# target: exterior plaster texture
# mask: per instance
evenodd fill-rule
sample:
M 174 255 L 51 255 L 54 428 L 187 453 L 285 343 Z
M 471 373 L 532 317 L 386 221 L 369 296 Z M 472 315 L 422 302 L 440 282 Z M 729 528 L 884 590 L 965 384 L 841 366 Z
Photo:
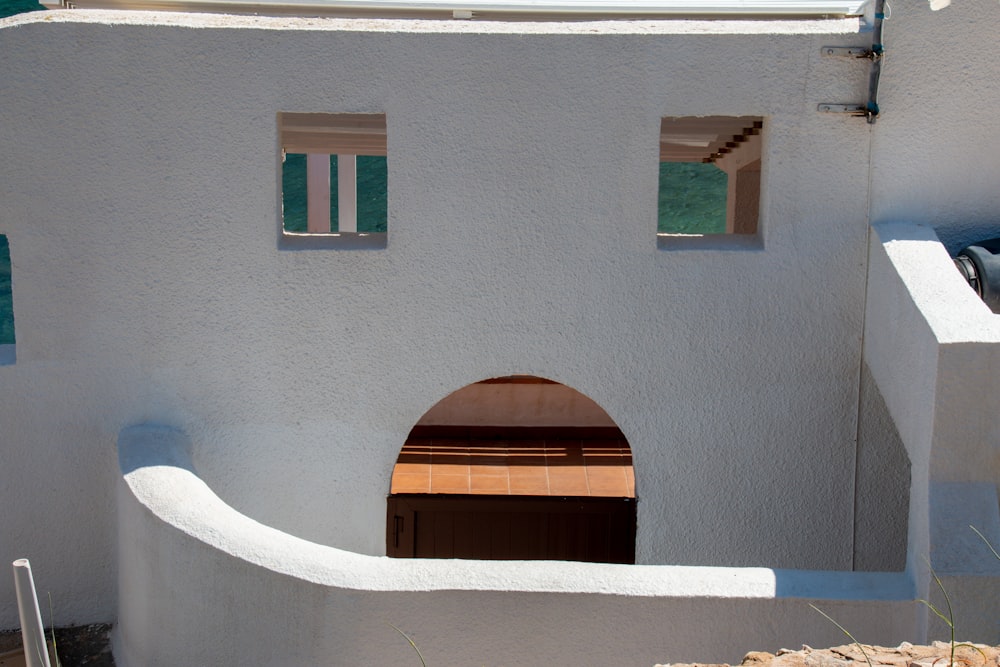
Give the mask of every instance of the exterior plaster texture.
M 850 617 L 863 629 L 859 635 L 897 643 L 912 635 L 920 609 L 912 603 L 912 581 L 905 573 L 806 572 L 751 568 L 616 565 L 587 563 L 394 559 L 361 555 L 305 541 L 257 523 L 226 505 L 197 475 L 187 452 L 193 447 L 184 435 L 169 429 L 145 426 L 123 430 L 119 443 L 122 478 L 118 486 L 121 622 L 113 639 L 117 665 L 232 664 L 401 664 L 413 658 L 410 647 L 387 624 L 398 625 L 415 639 L 430 664 L 652 664 L 666 656 L 673 660 L 737 661 L 750 646 L 784 646 L 802 642 L 835 645 L 839 631 L 806 605 L 815 600 L 836 617 Z M 254 609 L 233 624 L 232 609 Z
M 1000 351 L 1000 321 L 952 269 L 952 261 L 931 226 L 909 223 L 875 224 L 871 252 L 864 357 L 906 448 L 911 468 L 910 509 L 908 521 L 909 569 L 916 574 L 918 588 L 942 603 L 939 591 L 930 585 L 925 557 L 940 575 L 956 606 L 957 626 L 964 632 L 997 640 L 996 609 L 990 603 L 1000 591 L 1000 564 L 968 526 L 976 526 L 993 545 L 1000 544 L 1000 525 L 996 489 L 1000 418 L 996 395 L 996 369 Z M 932 618 L 928 632 L 933 637 L 946 637 L 946 627 Z
M 855 548 L 854 569 L 869 571 L 893 571 L 905 569 L 907 548 L 911 482 L 909 458 L 898 431 L 866 362 L 862 367 L 858 439 L 858 452 L 856 465 L 855 522 L 854 542 Z
M 0 219 L 13 255 L 18 363 L 1 368 L 0 412 L 28 498 L 40 478 L 71 491 L 39 499 L 45 514 L 79 532 L 81 569 L 112 572 L 112 444 L 120 428 L 142 421 L 175 425 L 191 435 L 198 472 L 238 511 L 293 535 L 365 554 L 384 554 L 384 513 L 392 466 L 410 428 L 442 397 L 481 378 L 528 373 L 562 382 L 592 398 L 623 429 L 633 451 L 638 491 L 638 562 L 847 569 L 852 560 L 854 442 L 866 230 L 864 201 L 841 193 L 864 191 L 868 129 L 854 121 L 803 112 L 817 101 L 862 95 L 865 69 L 819 57 L 826 42 L 866 43 L 855 22 L 730 23 L 728 34 L 709 23 L 664 22 L 630 31 L 603 24 L 522 32 L 485 23 L 408 32 L 408 22 L 339 22 L 330 30 L 241 18 L 230 27 L 127 23 L 121 14 L 55 13 L 3 22 L 0 56 L 12 66 L 2 86 L 5 202 Z M 277 111 L 386 112 L 389 144 L 389 239 L 385 251 L 279 251 Z M 767 121 L 759 251 L 660 252 L 655 237 L 659 122 L 664 115 L 760 115 Z M 12 519 L 10 557 L 27 556 L 75 601 L 79 584 L 61 578 L 61 557 L 31 534 L 33 524 Z M 113 608 L 110 598 L 92 613 L 106 619 Z
M 663 618 L 691 631 L 648 661 L 734 660 L 749 647 L 837 640 L 828 626 L 816 640 L 800 598 L 825 597 L 845 581 L 895 582 L 906 575 L 803 574 L 811 592 L 792 594 L 748 584 L 791 568 L 846 570 L 854 565 L 861 353 L 910 460 L 909 574 L 930 548 L 930 481 L 996 480 L 990 451 L 975 449 L 996 432 L 979 393 L 964 411 L 943 395 L 959 384 L 940 361 L 951 355 L 989 390 L 994 322 L 968 302 L 980 333 L 963 338 L 935 316 L 937 299 L 962 292 L 953 280 L 931 290 L 920 276 L 948 261 L 940 244 L 889 222 L 913 218 L 955 240 L 978 230 L 1000 195 L 981 186 L 1000 166 L 969 160 L 999 121 L 979 109 L 998 95 L 992 54 L 958 64 L 954 44 L 992 44 L 986 0 L 932 15 L 919 7 L 895 8 L 900 49 L 883 76 L 885 118 L 876 125 L 814 112 L 819 102 L 863 100 L 868 65 L 820 57 L 820 46 L 871 44 L 853 21 L 525 24 L 291 20 L 62 11 L 0 20 L 3 103 L 0 230 L 10 238 L 17 328 L 16 364 L 0 367 L 0 421 L 9 479 L 2 499 L 34 509 L 4 518 L 0 557 L 30 557 L 40 586 L 65 596 L 66 622 L 131 618 L 119 636 L 124 665 L 160 654 L 151 633 L 169 609 L 204 603 L 193 625 L 243 604 L 260 612 L 260 623 L 238 631 L 272 638 L 263 626 L 311 628 L 292 651 L 354 646 L 346 636 L 372 638 L 385 611 L 405 607 L 433 646 L 455 649 L 462 639 L 511 605 L 560 612 L 576 605 L 574 594 L 595 593 L 593 619 L 625 619 L 645 638 Z M 386 563 L 382 528 L 392 466 L 409 429 L 442 397 L 480 379 L 513 374 L 547 377 L 580 391 L 601 406 L 629 439 L 638 481 L 637 566 Z M 389 237 L 379 251 L 279 251 L 277 111 L 385 112 L 389 145 Z M 748 243 L 658 244 L 655 234 L 657 135 L 662 116 L 751 115 L 765 117 L 760 232 Z M 168 499 L 152 511 L 120 486 L 117 552 L 114 521 L 115 443 L 122 428 L 139 423 L 171 424 L 191 437 L 193 465 L 152 471 L 150 498 Z M 879 613 L 879 603 L 843 603 L 842 610 L 877 642 L 899 641 L 923 622 L 919 612 Z M 190 507 L 180 489 L 218 494 L 200 528 L 177 527 Z M 477 595 L 474 616 L 460 591 L 437 590 L 468 575 L 469 587 L 497 593 L 496 612 Z M 596 620 L 576 619 L 551 636 L 602 636 Z M 715 618 L 741 628 L 715 655 L 694 654 L 718 640 Z M 948 101 L 949 119 L 920 134 L 921 112 Z M 0 580 L 0 626 L 17 624 L 8 583 Z M 515 634 L 499 624 L 485 645 L 500 650 Z M 713 603 L 713 582 L 721 587 L 741 622 Z M 681 585 L 691 565 L 752 568 L 699 570 L 693 590 Z M 957 185 L 960 196 L 928 201 L 940 181 Z M 975 450 L 974 465 L 949 460 L 955 447 Z M 620 615 L 640 598 L 656 613 Z M 313 573 L 326 558 L 346 578 Z M 456 610 L 454 617 L 418 613 L 429 606 Z M 983 80 L 975 95 L 951 80 Z M 186 649 L 214 656 L 206 638 Z M 861 597 L 885 598 L 880 582 Z M 869 219 L 885 225 L 869 240 Z M 139 601 L 169 600 L 159 611 Z
M 1000 316 L 991 312 L 953 268 L 953 263 L 934 230 L 925 224 L 886 223 L 875 226 L 877 237 L 873 240 L 866 341 L 866 355 L 896 423 L 903 429 L 916 428 L 902 434 L 912 462 L 925 470 L 932 482 L 995 481 L 1000 475 L 1000 411 L 987 409 L 1000 395 Z
M 886 59 L 879 91 L 879 105 L 883 112 L 873 133 L 871 215 L 872 222 L 908 221 L 933 226 L 951 254 L 973 241 L 1000 236 L 1000 188 L 1000 162 L 995 158 L 1000 120 L 994 111 L 1000 103 L 1000 52 L 996 48 L 996 26 L 1000 16 L 1000 7 L 996 3 L 972 1 L 933 12 L 922 2 L 908 3 L 902 11 L 895 11 L 885 25 Z M 961 43 L 961 57 L 953 49 Z

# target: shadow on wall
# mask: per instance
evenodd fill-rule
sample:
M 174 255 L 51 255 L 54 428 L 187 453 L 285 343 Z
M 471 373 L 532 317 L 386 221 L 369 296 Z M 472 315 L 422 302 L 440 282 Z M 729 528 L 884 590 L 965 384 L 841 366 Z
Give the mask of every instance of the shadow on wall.
M 855 488 L 854 545 L 854 570 L 867 571 L 903 571 L 906 565 L 911 474 L 911 464 L 903 443 L 869 368 L 865 362 L 861 375 L 859 420 Z

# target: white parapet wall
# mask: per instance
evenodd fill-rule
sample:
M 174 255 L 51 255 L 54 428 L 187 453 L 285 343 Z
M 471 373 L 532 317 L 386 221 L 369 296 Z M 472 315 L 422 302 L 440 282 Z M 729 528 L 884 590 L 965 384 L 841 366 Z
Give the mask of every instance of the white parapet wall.
M 956 624 L 962 636 L 996 642 L 1000 637 L 1000 626 L 995 602 L 1000 591 L 1000 563 L 970 526 L 974 526 L 995 546 L 1000 544 L 1000 523 L 996 484 L 1000 476 L 1000 315 L 992 313 L 962 277 L 932 227 L 922 224 L 895 222 L 874 225 L 872 236 L 864 356 L 896 425 L 911 461 L 909 536 L 910 567 L 918 573 L 918 586 L 943 603 L 940 592 L 929 580 L 928 565 L 940 576 L 955 605 Z M 931 622 L 930 635 L 942 639 L 947 633 L 942 624 Z
M 797 646 L 805 639 L 816 645 L 844 643 L 840 631 L 807 605 L 812 602 L 851 627 L 863 641 L 892 644 L 915 637 L 923 610 L 913 602 L 913 582 L 907 573 L 818 572 L 745 568 L 619 565 L 547 561 L 477 561 L 373 557 L 311 543 L 253 521 L 225 504 L 197 475 L 190 459 L 191 442 L 178 431 L 156 425 L 124 429 L 118 441 L 122 479 L 118 489 L 119 620 L 114 641 L 116 663 L 124 667 L 193 664 L 303 665 L 312 664 L 365 665 L 411 664 L 418 659 L 391 624 L 411 635 L 430 664 L 612 665 L 702 660 L 738 662 L 749 646 Z

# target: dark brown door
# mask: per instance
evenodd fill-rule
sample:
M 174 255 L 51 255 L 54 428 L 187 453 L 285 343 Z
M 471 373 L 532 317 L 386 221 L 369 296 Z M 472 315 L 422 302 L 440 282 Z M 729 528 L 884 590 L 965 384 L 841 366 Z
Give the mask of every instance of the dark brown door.
M 489 559 L 534 559 L 624 563 L 634 563 L 635 539 L 635 500 L 630 498 L 450 495 L 401 494 L 388 497 L 387 554 L 394 557 Z

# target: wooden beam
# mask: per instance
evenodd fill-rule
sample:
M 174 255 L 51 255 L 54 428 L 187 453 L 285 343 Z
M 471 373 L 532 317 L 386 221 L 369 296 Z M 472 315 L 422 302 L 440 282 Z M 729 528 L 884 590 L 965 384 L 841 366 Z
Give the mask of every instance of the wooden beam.
M 687 117 L 665 118 L 661 119 L 660 146 L 660 162 L 696 162 L 719 159 L 719 157 L 735 151 L 752 136 L 759 135 L 764 121 L 758 117 L 733 117 L 711 116 L 709 117 Z
M 286 153 L 298 153 L 325 152 L 329 154 L 338 154 L 343 153 L 372 156 L 387 156 L 385 137 L 368 137 L 357 135 L 293 135 L 282 140 L 282 147 Z
M 386 155 L 386 127 L 385 114 L 325 114 L 287 113 L 283 112 L 278 114 L 279 133 L 281 146 L 288 153 L 311 153 L 326 152 L 330 154 Z

